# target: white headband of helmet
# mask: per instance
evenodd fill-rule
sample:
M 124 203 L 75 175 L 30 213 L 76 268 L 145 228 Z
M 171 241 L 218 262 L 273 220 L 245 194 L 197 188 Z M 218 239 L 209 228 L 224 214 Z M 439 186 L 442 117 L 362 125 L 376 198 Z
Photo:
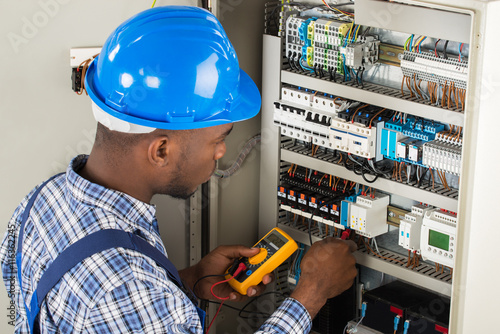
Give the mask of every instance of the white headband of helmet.
M 117 118 L 107 113 L 103 110 L 95 103 L 92 100 L 92 108 L 94 117 L 96 121 L 100 123 L 109 129 L 115 131 L 134 134 L 149 133 L 155 130 L 155 128 L 139 125 L 127 122 L 123 120 Z

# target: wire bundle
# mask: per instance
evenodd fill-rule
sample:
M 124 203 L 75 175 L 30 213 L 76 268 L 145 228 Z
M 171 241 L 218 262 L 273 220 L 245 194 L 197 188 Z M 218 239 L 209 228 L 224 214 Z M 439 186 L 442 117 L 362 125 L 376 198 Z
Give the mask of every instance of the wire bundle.
M 99 54 L 100 53 L 96 54 L 90 58 L 84 61 L 78 66 L 77 71 L 80 71 L 80 68 L 82 68 L 81 81 L 81 83 L 80 90 L 76 92 L 78 95 L 82 95 L 82 94 L 85 90 L 85 92 L 88 96 L 85 85 L 85 77 L 89 66 L 92 62 Z
M 410 94 L 410 98 L 418 97 L 440 107 L 450 109 L 455 108 L 463 111 L 465 107 L 465 103 L 466 89 L 457 87 L 456 82 L 433 75 L 431 80 L 427 80 L 427 94 L 421 86 L 422 79 L 414 72 L 413 75 L 403 74 L 401 86 L 401 95 L 405 96 L 404 88 L 405 84 Z M 404 45 L 404 51 L 413 53 L 422 54 L 421 44 L 428 37 L 422 36 L 417 38 L 412 34 L 407 39 Z M 445 41 L 443 51 L 442 58 L 437 49 L 440 39 L 435 42 L 433 55 L 437 58 L 449 59 L 447 51 L 449 40 Z M 458 49 L 458 62 L 464 62 L 462 54 L 464 43 L 460 43 Z

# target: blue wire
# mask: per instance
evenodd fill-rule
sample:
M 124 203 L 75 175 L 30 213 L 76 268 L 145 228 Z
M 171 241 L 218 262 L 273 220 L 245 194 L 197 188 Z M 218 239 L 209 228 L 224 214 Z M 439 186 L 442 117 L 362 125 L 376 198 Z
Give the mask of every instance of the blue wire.
M 347 70 L 346 61 L 345 55 L 343 53 L 342 58 L 343 56 L 343 62 L 344 72 L 347 74 L 349 82 L 351 80 L 351 76 L 349 71 Z
M 463 43 L 460 43 L 458 47 L 459 54 L 460 58 L 459 56 L 460 62 L 462 59 L 462 54 L 461 50 Z
M 296 283 L 298 283 L 300 276 L 301 273 L 300 264 L 303 256 L 304 248 L 302 244 L 300 244 L 299 255 L 298 253 L 297 259 L 295 265 L 295 275 Z
M 352 38 L 353 42 L 355 42 L 355 38 L 357 37 L 354 37 L 358 34 L 360 27 L 360 25 L 358 25 L 356 30 L 354 34 L 353 35 L 353 40 Z
M 409 327 L 410 323 L 410 320 L 406 320 L 404 323 L 404 329 L 403 334 L 407 334 L 408 332 Z
M 422 42 L 426 39 L 426 35 L 419 44 L 418 48 L 418 52 L 421 53 L 421 50 L 420 50 Z
M 356 72 L 352 67 L 351 69 L 352 73 L 353 71 L 354 77 L 357 77 L 357 73 Z M 359 81 L 359 78 L 358 79 Z
M 314 73 L 314 70 L 311 69 L 306 67 L 302 64 L 302 61 L 304 56 L 303 56 L 299 59 L 299 63 L 300 65 L 305 71 L 309 71 L 310 73 Z
M 413 51 L 413 42 L 414 34 L 412 34 L 411 37 L 410 42 L 410 46 L 409 44 L 410 48 L 410 51 L 414 52 Z

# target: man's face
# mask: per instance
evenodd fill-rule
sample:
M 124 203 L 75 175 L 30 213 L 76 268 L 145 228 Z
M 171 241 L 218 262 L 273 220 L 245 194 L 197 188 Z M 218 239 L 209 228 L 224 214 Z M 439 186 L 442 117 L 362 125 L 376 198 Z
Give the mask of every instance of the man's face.
M 169 195 L 176 198 L 187 199 L 194 193 L 199 185 L 209 180 L 216 168 L 216 161 L 224 156 L 226 150 L 225 139 L 234 126 L 231 123 L 217 126 L 188 131 L 188 133 L 177 137 L 175 157 L 172 162 L 175 164 L 175 169 L 171 176 L 167 185 L 162 193 Z

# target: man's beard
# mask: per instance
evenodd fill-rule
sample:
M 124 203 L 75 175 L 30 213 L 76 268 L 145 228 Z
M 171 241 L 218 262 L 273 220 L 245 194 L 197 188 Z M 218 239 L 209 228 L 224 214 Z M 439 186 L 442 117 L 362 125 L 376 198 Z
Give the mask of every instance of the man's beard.
M 185 175 L 183 175 L 181 166 L 177 166 L 177 168 L 170 181 L 161 191 L 160 193 L 174 198 L 181 199 L 189 199 L 197 190 L 188 189 L 184 182 L 186 179 Z
M 167 195 L 174 198 L 181 199 L 189 199 L 196 191 L 198 187 L 194 190 L 186 188 L 188 187 L 182 182 L 188 178 L 183 174 L 183 166 L 177 166 L 175 173 L 172 176 L 171 180 L 167 186 L 162 189 L 161 194 Z M 208 182 L 208 181 L 215 171 L 216 169 L 216 164 L 214 161 L 214 166 L 209 178 L 203 182 Z
M 185 200 L 190 198 L 196 191 L 197 190 L 189 192 L 187 191 L 191 191 L 184 188 L 173 186 L 175 187 L 170 187 L 167 192 L 164 193 L 169 196 L 177 199 L 181 199 Z

